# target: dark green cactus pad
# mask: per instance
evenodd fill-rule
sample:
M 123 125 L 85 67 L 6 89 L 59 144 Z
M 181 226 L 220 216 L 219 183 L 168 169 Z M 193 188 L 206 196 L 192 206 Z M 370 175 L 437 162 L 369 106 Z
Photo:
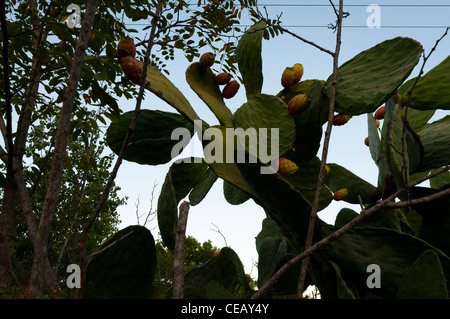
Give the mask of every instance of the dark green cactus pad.
M 323 81 L 316 81 L 309 86 L 306 92 L 311 99 L 311 104 L 305 111 L 300 114 L 293 116 L 295 123 L 295 130 L 296 138 L 293 147 L 295 151 L 293 151 L 286 155 L 286 158 L 290 159 L 299 165 L 315 157 L 319 149 L 322 136 L 322 127 L 328 117 L 329 101 L 322 93 Z
M 249 285 L 247 281 L 243 264 L 236 252 L 231 248 L 229 247 L 223 247 L 220 251 L 220 256 L 223 257 L 227 258 L 234 264 L 237 274 L 237 280 L 240 285 L 244 287 L 249 288 Z
M 430 249 L 422 253 L 412 265 L 411 265 L 402 279 L 397 294 L 397 299 L 449 299 L 449 294 L 446 285 L 446 278 L 443 271 L 441 263 L 438 256 L 434 251 Z
M 145 87 L 153 93 L 173 107 L 181 114 L 191 121 L 198 120 L 200 119 L 186 98 L 172 82 L 159 71 L 157 67 L 148 65 L 147 78 L 151 83 Z M 141 67 L 143 67 L 143 62 L 137 61 Z
M 178 128 L 186 128 L 192 137 L 194 129 L 194 125 L 179 114 L 155 110 L 141 110 L 138 116 L 135 128 L 131 137 L 124 159 L 133 162 L 141 164 L 155 165 L 164 164 L 172 160 L 172 150 L 175 145 L 182 142 L 187 145 L 190 140 L 172 140 L 171 137 L 173 129 Z M 133 116 L 134 110 L 121 115 L 120 121 L 111 123 L 106 133 L 106 140 L 108 145 L 115 154 L 119 154 Z
M 339 212 L 336 217 L 334 226 L 340 228 L 345 225 L 359 215 L 358 213 L 353 210 L 349 208 L 342 208 Z
M 283 100 L 287 105 L 291 99 L 295 96 L 299 94 L 305 94 L 310 86 L 314 83 L 318 81 L 324 83 L 326 82 L 324 81 L 313 79 L 308 79 L 310 80 L 305 80 L 295 84 L 280 91 L 276 96 Z
M 359 204 L 360 202 L 358 196 L 358 194 L 361 198 L 362 202 L 366 204 L 375 202 L 381 198 L 381 194 L 379 190 L 374 186 L 340 165 L 331 163 L 332 164 L 328 164 L 331 169 L 326 177 L 325 183 L 332 192 L 335 192 L 341 189 L 347 188 L 349 192 L 348 198 L 342 199 L 345 201 L 352 204 Z
M 424 148 L 424 157 L 420 167 L 420 172 L 430 168 L 438 168 L 442 166 L 450 164 L 450 117 L 449 115 L 426 126 L 418 133 Z
M 380 139 L 376 125 L 375 119 L 371 112 L 367 114 L 368 120 L 368 130 L 369 148 L 371 156 L 375 163 L 378 163 L 378 161 L 380 157 Z
M 208 284 L 205 296 L 205 299 L 233 299 L 234 297 L 232 293 L 231 293 L 221 285 L 212 279 Z
M 254 132 L 256 134 L 248 134 L 257 140 L 258 146 L 258 150 L 251 154 L 261 158 L 261 154 L 269 156 L 270 159 L 279 157 L 274 154 L 274 148 L 278 155 L 281 156 L 292 148 L 295 138 L 295 126 L 294 121 L 288 112 L 285 103 L 279 98 L 275 96 L 263 94 L 256 94 L 246 103 L 241 106 L 234 114 L 234 119 L 235 127 L 244 131 L 241 137 L 238 133 L 238 139 L 244 145 L 247 150 L 251 150 L 253 143 L 249 143 L 246 134 Z M 272 143 L 272 129 L 277 129 L 279 133 L 277 141 L 278 149 Z M 262 136 L 260 129 L 267 129 L 267 137 Z M 262 145 L 267 145 L 263 149 Z
M 93 257 L 89 262 L 87 266 L 86 277 L 86 281 L 83 293 L 83 298 L 87 299 L 138 298 L 150 298 L 156 267 L 156 251 L 153 237 L 149 230 L 142 226 L 135 225 L 129 226 L 119 231 L 109 238 L 99 249 L 101 252 Z
M 386 161 L 388 172 L 392 177 L 395 183 L 397 188 L 401 188 L 409 182 L 405 178 L 405 171 L 404 166 L 406 163 L 406 174 L 408 175 L 420 169 L 421 164 L 424 156 L 424 148 L 418 135 L 413 131 L 409 125 L 404 123 L 402 110 L 395 102 L 393 97 L 386 102 L 386 108 L 385 119 L 382 130 L 382 135 L 384 138 L 380 144 L 380 157 L 386 156 Z M 406 143 L 402 142 L 404 126 L 405 130 Z M 406 155 L 402 156 L 403 148 Z
M 239 205 L 245 202 L 250 199 L 250 196 L 246 193 L 226 180 L 223 181 L 223 186 L 224 196 L 228 203 L 232 205 Z
M 236 53 L 236 58 L 238 65 L 246 91 L 247 99 L 251 99 L 253 95 L 261 93 L 263 83 L 262 62 L 261 52 L 262 50 L 262 40 L 264 31 L 265 23 L 263 20 L 255 24 L 247 30 L 245 34 L 239 40 Z
M 446 186 L 449 185 L 450 185 L 450 171 L 445 171 L 447 172 L 442 173 L 437 176 L 430 179 L 430 186 L 434 189 L 441 189 Z
M 319 176 L 321 161 L 317 156 L 305 162 L 300 164 L 299 165 L 299 169 L 297 173 L 290 176 L 284 177 L 289 183 L 302 193 L 303 196 L 310 202 L 311 206 L 313 205 L 315 196 L 318 176 Z M 332 201 L 333 195 L 327 187 L 323 187 L 320 198 L 319 207 L 319 211 L 323 209 L 329 205 Z
M 231 157 L 231 161 L 226 161 L 227 150 L 234 150 L 237 144 L 235 137 L 231 138 L 226 132 L 226 128 L 222 126 L 216 126 L 205 131 L 203 135 L 212 135 L 213 139 L 204 149 L 205 160 L 213 170 L 217 176 L 229 182 L 254 198 L 256 198 L 257 194 L 242 175 L 236 164 L 235 154 L 233 153 Z M 216 156 L 217 151 L 224 156 Z M 212 130 L 217 130 L 212 132 L 209 134 L 208 132 Z
M 189 194 L 189 193 L 197 184 L 206 172 L 207 168 L 207 164 L 203 162 L 201 158 L 188 158 L 187 162 L 175 163 L 170 168 L 163 185 L 161 191 L 158 201 L 157 210 L 157 214 L 158 224 L 161 235 L 163 241 L 169 249 L 173 250 L 175 242 L 175 237 L 178 218 L 178 203 Z
M 439 250 L 430 245 L 424 241 L 406 233 L 384 228 L 360 227 L 352 230 L 324 247 L 327 255 L 341 267 L 343 276 L 348 280 L 353 282 L 359 291 L 359 295 L 364 296 L 365 292 L 369 291 L 373 294 L 386 298 L 395 298 L 400 285 L 401 280 L 412 263 L 426 250 L 431 249 L 437 254 L 442 265 L 446 279 L 450 274 L 450 259 Z M 377 264 L 381 270 L 381 288 L 377 288 L 369 289 L 365 283 L 369 275 L 366 268 L 371 264 Z M 324 236 L 331 234 L 336 228 L 322 223 L 322 232 Z
M 419 237 L 425 240 L 448 255 L 450 256 L 450 196 L 446 196 L 426 203 L 412 206 L 412 208 L 422 216 L 420 229 L 419 232 Z M 416 199 L 435 194 L 440 191 L 430 188 L 416 186 L 410 190 L 409 194 L 411 199 Z M 445 188 L 449 188 L 448 184 Z
M 236 268 L 232 261 L 224 257 L 219 256 L 212 258 L 202 265 L 198 267 L 190 269 L 185 276 L 185 282 L 184 297 L 187 299 L 202 299 L 206 298 L 210 282 L 214 281 L 222 287 L 226 291 L 231 294 L 236 286 L 238 279 Z
M 421 110 L 410 108 L 408 108 L 407 117 L 409 123 L 412 129 L 416 132 L 420 132 L 423 128 L 433 116 L 435 114 L 436 110 Z
M 232 114 L 225 104 L 219 87 L 215 82 L 215 75 L 211 69 L 201 66 L 199 62 L 192 63 L 186 71 L 186 80 L 192 89 L 205 103 L 218 119 L 220 124 L 229 127 L 233 126 Z
M 450 90 L 450 55 L 445 60 L 431 70 L 426 74 L 420 78 L 412 93 L 409 107 L 421 110 L 432 110 L 439 109 L 450 110 L 450 98 L 448 93 Z M 417 78 L 413 78 L 405 83 L 399 90 L 399 92 L 403 97 L 404 101 L 402 102 L 405 104 L 408 97 L 408 92 L 412 87 Z
M 365 113 L 372 112 L 394 94 L 394 93 L 406 79 L 410 74 L 418 62 L 422 52 L 422 45 L 413 39 L 402 37 L 398 37 L 393 39 L 387 40 L 371 48 L 360 53 L 339 67 L 335 112 L 351 115 L 357 115 Z M 324 87 L 324 92 L 329 96 L 331 88 L 332 76 L 330 76 Z
M 200 203 L 204 198 L 207 194 L 218 178 L 218 177 L 211 168 L 208 168 L 206 172 L 201 179 L 194 187 L 190 193 L 189 196 L 189 200 L 191 205 L 194 206 Z

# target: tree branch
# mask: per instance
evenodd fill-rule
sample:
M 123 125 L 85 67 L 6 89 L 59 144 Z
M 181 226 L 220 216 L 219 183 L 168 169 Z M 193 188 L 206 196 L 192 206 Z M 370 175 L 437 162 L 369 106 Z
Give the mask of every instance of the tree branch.
M 47 245 L 51 224 L 55 213 L 57 197 L 60 189 L 63 170 L 63 165 L 67 147 L 68 133 L 72 110 L 82 66 L 97 6 L 97 0 L 89 0 L 87 4 L 86 11 L 83 20 L 79 38 L 72 62 L 67 88 L 64 96 L 64 100 L 59 119 L 56 135 L 55 150 L 53 155 L 48 187 L 37 232 L 32 270 L 30 282 L 30 297 L 35 298 L 42 298 L 42 274 L 48 256 Z
M 176 231 L 176 235 L 174 253 L 174 271 L 173 294 L 173 299 L 184 299 L 184 253 L 185 237 L 187 222 L 188 214 L 190 205 L 189 202 L 185 201 L 180 205 L 179 211 L 179 215 L 177 227 Z
M 99 202 L 93 213 L 83 227 L 81 236 L 80 251 L 81 284 L 82 288 L 78 290 L 77 297 L 81 297 L 84 285 L 86 267 L 87 263 L 86 256 L 86 252 L 87 236 L 90 228 L 99 214 L 107 200 L 110 192 L 126 151 L 131 139 L 131 136 L 135 128 L 140 109 L 144 91 L 145 89 L 146 78 L 150 54 L 153 46 L 153 42 L 156 29 L 157 19 L 153 19 L 151 32 L 146 53 L 144 59 L 142 74 L 140 84 L 140 88 L 136 102 L 135 110 L 126 135 L 117 159 L 103 192 Z M 157 15 L 159 18 L 162 7 L 163 1 L 159 0 L 156 10 Z
M 340 0 L 337 24 L 336 47 L 333 56 L 333 69 L 332 82 L 330 96 L 330 104 L 327 128 L 325 134 L 320 170 L 316 190 L 315 197 L 309 220 L 306 242 L 305 243 L 305 251 L 311 246 L 313 238 L 316 219 L 320 201 L 320 197 L 324 184 L 327 158 L 329 145 L 333 123 L 335 105 L 337 88 L 338 68 L 338 61 L 341 43 L 341 36 L 343 16 L 343 0 Z M 302 298 L 308 265 L 309 263 L 309 256 L 303 260 L 301 267 L 297 291 L 297 297 Z

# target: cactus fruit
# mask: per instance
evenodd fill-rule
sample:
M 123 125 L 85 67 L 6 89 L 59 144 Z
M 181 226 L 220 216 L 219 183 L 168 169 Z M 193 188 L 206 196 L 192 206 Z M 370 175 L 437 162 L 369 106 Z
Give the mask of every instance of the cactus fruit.
M 135 59 L 136 52 L 136 48 L 133 39 L 129 37 L 122 37 L 118 44 L 117 49 L 117 55 L 119 59 L 119 60 L 123 57 L 130 56 Z
M 301 79 L 303 75 L 304 70 L 302 64 L 298 63 L 297 63 L 293 66 L 294 76 L 294 84 L 300 82 Z
M 234 81 L 230 81 L 224 88 L 222 92 L 222 96 L 227 99 L 229 99 L 235 96 L 239 89 L 240 85 L 237 81 L 233 80 Z
M 369 146 L 369 139 L 367 136 L 364 140 L 365 145 L 368 146 Z
M 294 69 L 291 67 L 286 67 L 282 74 L 281 83 L 283 87 L 287 88 L 293 85 L 294 83 Z
M 376 120 L 380 120 L 384 119 L 385 111 L 386 111 L 386 107 L 384 105 L 382 106 L 376 110 L 375 114 L 374 112 L 374 117 Z
M 201 56 L 199 61 L 200 65 L 201 65 L 205 68 L 209 68 L 214 64 L 215 60 L 215 56 L 212 52 L 209 52 L 205 53 Z
M 287 177 L 296 173 L 299 169 L 297 165 L 293 162 L 289 160 L 284 158 L 280 158 L 278 161 L 278 173 L 284 177 Z
M 343 200 L 348 197 L 349 193 L 349 190 L 346 188 L 336 191 L 333 195 L 333 199 L 337 201 Z
M 215 78 L 215 83 L 218 85 L 225 85 L 229 83 L 232 77 L 229 73 L 225 72 L 219 74 L 217 74 Z
M 344 125 L 345 124 L 349 121 L 352 116 L 351 115 L 339 114 L 337 115 L 335 115 L 333 121 L 333 125 L 338 126 Z
M 298 94 L 291 99 L 288 104 L 288 111 L 291 115 L 295 115 L 299 114 L 303 112 L 308 108 L 311 103 L 311 98 L 306 94 Z
M 125 56 L 120 59 L 120 64 L 122 68 L 122 69 L 129 80 L 135 84 L 139 84 L 142 72 L 142 71 L 139 65 L 135 59 L 131 56 Z

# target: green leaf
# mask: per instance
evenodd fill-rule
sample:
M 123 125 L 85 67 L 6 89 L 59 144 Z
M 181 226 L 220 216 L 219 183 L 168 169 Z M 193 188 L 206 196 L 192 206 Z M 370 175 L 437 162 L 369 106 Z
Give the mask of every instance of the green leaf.
M 394 94 L 394 93 L 406 79 L 410 74 L 418 62 L 422 52 L 422 47 L 420 43 L 412 39 L 403 37 L 399 37 L 381 42 L 373 47 L 360 53 L 339 67 L 338 73 L 337 90 L 335 112 L 351 115 L 357 115 L 365 113 L 372 112 Z M 331 92 L 332 76 L 330 76 L 327 81 L 324 87 L 324 91 L 329 98 Z
M 162 239 L 168 248 L 173 250 L 175 242 L 175 236 L 178 218 L 178 203 L 189 194 L 190 191 L 195 187 L 207 170 L 207 164 L 203 162 L 201 158 L 187 158 L 185 162 L 175 163 L 171 166 L 167 174 L 159 196 L 157 212 L 158 224 Z
M 177 144 L 182 143 L 184 148 L 190 140 L 183 139 L 182 141 L 176 140 L 172 140 L 171 136 L 174 129 L 180 128 L 184 128 L 191 138 L 194 129 L 192 123 L 187 120 L 181 115 L 157 110 L 141 110 L 138 115 L 136 125 L 130 140 L 124 159 L 141 164 L 157 165 L 169 162 L 172 158 L 172 150 Z M 119 154 L 133 116 L 135 111 L 125 112 L 120 118 L 120 121 L 111 123 L 106 134 L 106 140 L 108 145 L 115 154 Z
M 225 104 L 219 87 L 215 82 L 215 76 L 211 69 L 202 67 L 199 62 L 192 63 L 186 71 L 186 79 L 189 85 L 194 91 L 205 103 L 215 115 L 219 121 L 221 125 L 232 127 L 233 123 L 232 114 Z
M 263 20 L 255 24 L 247 30 L 245 34 L 241 38 L 238 43 L 236 57 L 238 64 L 239 70 L 241 74 L 246 91 L 247 99 L 251 99 L 253 95 L 261 93 L 263 83 L 262 64 L 262 59 L 261 55 L 262 47 L 262 40 L 264 31 L 265 23 Z

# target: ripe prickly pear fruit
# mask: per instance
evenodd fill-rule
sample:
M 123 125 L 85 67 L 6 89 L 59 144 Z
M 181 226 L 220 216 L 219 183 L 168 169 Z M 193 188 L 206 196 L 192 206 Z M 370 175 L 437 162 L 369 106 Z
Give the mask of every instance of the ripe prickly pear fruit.
M 349 121 L 352 116 L 351 115 L 339 114 L 337 115 L 335 115 L 333 121 L 333 125 L 338 126 L 344 125 L 345 124 Z
M 303 75 L 304 70 L 302 64 L 298 63 L 296 63 L 293 67 L 294 74 L 294 78 L 293 80 L 294 84 L 299 82 L 301 79 Z
M 214 256 L 217 256 L 215 257 L 220 256 L 220 250 L 216 250 L 214 254 Z
M 133 39 L 129 37 L 122 37 L 118 44 L 117 49 L 117 53 L 119 60 L 123 57 L 130 56 L 134 58 L 135 58 L 136 52 L 136 48 Z
M 209 52 L 205 53 L 201 56 L 199 61 L 200 65 L 201 65 L 205 68 L 209 68 L 214 64 L 215 60 L 215 56 L 212 52 Z
M 368 146 L 369 146 L 369 139 L 367 136 L 364 140 L 365 145 Z
M 240 85 L 237 81 L 234 80 L 229 82 L 228 83 L 224 88 L 222 92 L 223 99 L 224 98 L 229 99 L 235 96 L 239 89 Z
M 215 79 L 215 83 L 218 85 L 226 85 L 230 81 L 232 77 L 229 73 L 225 72 L 224 72 L 216 75 Z
M 291 67 L 286 67 L 282 74 L 281 83 L 283 87 L 287 88 L 293 85 L 294 83 L 294 69 Z
M 299 114 L 303 112 L 308 108 L 311 103 L 311 98 L 306 94 L 298 94 L 291 99 L 288 104 L 288 111 L 291 115 L 295 115 Z
M 378 110 L 374 113 L 374 117 L 376 120 L 380 120 L 384 119 L 385 111 L 385 107 L 384 105 L 377 109 Z
M 120 59 L 120 62 L 122 69 L 127 77 L 131 82 L 135 84 L 139 84 L 140 82 L 142 71 L 139 65 L 135 59 L 131 56 L 125 56 Z
M 335 192 L 333 196 L 333 199 L 337 201 L 344 200 L 349 194 L 349 190 L 346 188 L 342 189 L 341 189 Z
M 279 160 L 278 158 L 278 172 L 281 176 L 286 177 L 287 177 L 296 173 L 299 169 L 297 165 L 293 162 L 289 160 L 284 158 L 280 158 Z

